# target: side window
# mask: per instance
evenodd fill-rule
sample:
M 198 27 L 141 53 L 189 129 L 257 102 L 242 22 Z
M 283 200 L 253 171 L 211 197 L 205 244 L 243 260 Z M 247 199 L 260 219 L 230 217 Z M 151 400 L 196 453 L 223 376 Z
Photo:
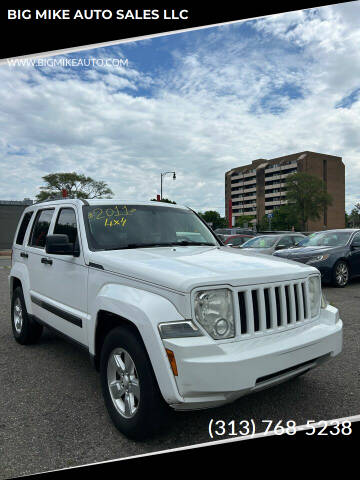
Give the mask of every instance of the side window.
M 360 244 L 360 232 L 356 234 L 355 234 L 353 238 L 351 243 L 353 243 Z
M 47 209 L 45 210 L 41 210 L 37 213 L 35 221 L 32 230 L 31 239 L 30 237 L 29 245 L 34 247 L 43 248 L 45 247 L 45 243 L 50 224 L 54 211 L 54 209 Z
M 292 238 L 288 236 L 285 236 L 280 239 L 279 244 L 280 245 L 284 246 L 289 247 L 293 245 Z
M 242 245 L 240 244 L 244 243 L 244 238 L 242 237 L 236 237 L 232 239 L 228 242 L 234 245 L 235 246 Z
M 298 244 L 301 240 L 303 240 L 304 237 L 297 236 L 293 236 L 292 238 L 294 245 Z
M 26 212 L 22 220 L 17 236 L 16 240 L 16 244 L 21 245 L 23 244 L 24 239 L 26 231 L 33 214 L 32 210 L 31 212 Z
M 64 234 L 68 235 L 69 241 L 71 243 L 75 243 L 77 239 L 77 225 L 75 211 L 71 208 L 64 208 L 60 210 L 54 229 L 54 234 Z

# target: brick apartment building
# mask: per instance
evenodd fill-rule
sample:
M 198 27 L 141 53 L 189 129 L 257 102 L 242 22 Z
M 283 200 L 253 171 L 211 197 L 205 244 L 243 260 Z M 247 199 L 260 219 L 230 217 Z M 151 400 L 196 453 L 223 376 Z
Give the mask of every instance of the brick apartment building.
M 225 174 L 225 208 L 227 220 L 229 217 L 229 201 L 232 200 L 233 217 L 244 215 L 255 215 L 258 223 L 265 214 L 272 213 L 278 206 L 286 204 L 286 189 L 285 180 L 288 175 L 297 172 L 305 172 L 323 180 L 326 186 L 327 192 L 332 196 L 333 204 L 326 209 L 318 220 L 308 222 L 307 230 L 311 231 L 345 227 L 345 168 L 341 157 L 306 151 L 268 160 L 264 159 L 256 159 L 250 164 L 232 169 Z

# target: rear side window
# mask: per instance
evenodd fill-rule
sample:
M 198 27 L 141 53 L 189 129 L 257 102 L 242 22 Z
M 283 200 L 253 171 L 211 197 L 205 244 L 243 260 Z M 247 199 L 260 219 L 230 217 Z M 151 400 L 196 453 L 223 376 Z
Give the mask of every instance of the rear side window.
M 296 236 L 294 236 L 293 239 L 295 245 L 304 239 L 304 237 Z
M 75 211 L 71 208 L 64 208 L 60 210 L 54 229 L 54 234 L 64 234 L 68 235 L 69 242 L 75 244 L 77 237 L 77 225 Z
M 280 245 L 284 246 L 289 247 L 293 245 L 292 237 L 288 236 L 285 236 L 280 239 L 279 244 Z
M 49 229 L 51 220 L 55 209 L 47 209 L 45 210 L 40 210 L 37 214 L 33 227 L 29 245 L 35 247 L 44 248 L 47 234 Z
M 24 239 L 26 231 L 33 214 L 33 212 L 26 212 L 24 216 L 21 223 L 17 236 L 16 240 L 16 244 L 21 245 L 23 244 Z
M 249 238 L 245 237 L 236 237 L 232 239 L 230 239 L 228 243 L 229 243 L 235 246 L 241 245 L 247 240 L 249 240 Z

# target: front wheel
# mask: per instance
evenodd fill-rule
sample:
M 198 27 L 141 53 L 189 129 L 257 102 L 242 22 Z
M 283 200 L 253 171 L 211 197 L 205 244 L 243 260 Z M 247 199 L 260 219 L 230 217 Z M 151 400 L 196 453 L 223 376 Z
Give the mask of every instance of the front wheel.
M 110 331 L 105 340 L 101 353 L 100 372 L 103 395 L 108 412 L 113 422 L 120 432 L 133 439 L 143 439 L 153 435 L 160 430 L 166 419 L 169 409 L 161 394 L 145 348 L 137 334 L 127 327 L 119 327 Z
M 349 268 L 348 264 L 345 261 L 341 260 L 337 262 L 336 263 L 333 269 L 332 282 L 335 287 L 341 288 L 345 287 L 348 283 L 350 275 Z
M 26 307 L 22 289 L 21 287 L 17 287 L 13 292 L 11 306 L 11 315 L 13 336 L 17 342 L 23 345 L 35 343 L 41 335 L 43 329 L 42 325 L 31 319 L 28 314 Z

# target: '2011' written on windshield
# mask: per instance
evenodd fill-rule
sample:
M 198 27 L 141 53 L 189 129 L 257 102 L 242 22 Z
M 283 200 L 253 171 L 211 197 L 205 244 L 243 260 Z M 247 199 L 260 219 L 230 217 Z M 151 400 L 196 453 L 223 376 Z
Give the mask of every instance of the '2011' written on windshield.
M 103 208 L 96 208 L 87 214 L 90 221 L 99 221 L 103 223 L 107 227 L 121 226 L 124 227 L 127 221 L 128 216 L 132 215 L 136 212 L 136 208 L 128 209 L 127 205 L 119 206 L 115 205 L 105 209 Z

